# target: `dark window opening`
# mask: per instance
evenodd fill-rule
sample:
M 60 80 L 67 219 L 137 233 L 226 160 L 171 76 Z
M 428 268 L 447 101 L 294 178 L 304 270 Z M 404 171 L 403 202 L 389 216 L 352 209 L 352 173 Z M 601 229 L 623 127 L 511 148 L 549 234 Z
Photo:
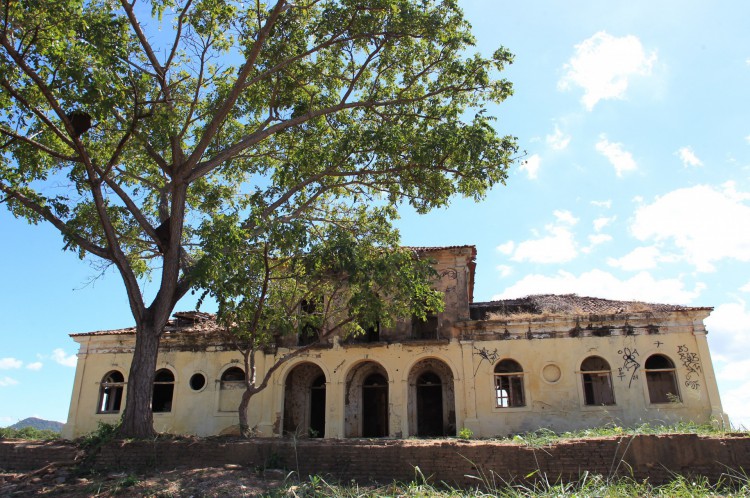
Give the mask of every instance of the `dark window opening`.
M 320 329 L 316 321 L 316 314 L 320 303 L 315 300 L 302 300 L 300 307 L 300 318 L 301 322 L 298 334 L 298 345 L 302 346 L 311 344 L 315 342 L 319 339 Z
M 525 401 L 523 381 L 523 371 L 519 363 L 513 360 L 508 359 L 502 361 L 497 364 L 494 370 L 495 374 L 495 385 L 496 407 L 501 408 L 508 408 L 525 406 Z
M 581 366 L 584 394 L 584 399 L 585 405 L 593 406 L 608 405 L 615 405 L 611 379 L 611 371 L 608 362 L 602 358 L 597 356 L 593 356 L 585 359 Z
M 312 383 L 310 394 L 310 437 L 315 438 L 322 438 L 325 434 L 325 413 L 326 391 L 326 384 L 325 375 L 320 374 Z
M 346 338 L 346 343 L 372 343 L 380 341 L 380 322 L 376 322 L 373 326 L 365 326 L 360 323 L 360 327 L 364 330 L 364 333 L 356 335 L 352 335 Z
M 425 320 L 415 316 L 412 319 L 412 338 L 417 339 L 429 340 L 430 339 L 438 339 L 438 318 L 436 314 L 428 314 Z
M 655 404 L 663 403 L 680 402 L 681 400 L 677 386 L 675 366 L 673 362 L 666 356 L 657 354 L 650 357 L 646 360 L 645 365 L 646 380 L 649 393 L 650 403 Z
M 174 375 L 169 369 L 161 369 L 156 372 L 154 382 L 152 398 L 152 411 L 155 413 L 171 412 L 174 390 Z
M 203 374 L 199 373 L 194 373 L 190 379 L 189 384 L 192 390 L 196 391 L 200 391 L 205 386 L 206 382 L 206 378 Z
M 362 386 L 362 437 L 386 437 L 388 434 L 388 386 L 387 381 L 384 376 L 378 373 L 373 373 L 366 378 Z
M 100 385 L 100 391 L 97 413 L 117 413 L 120 411 L 124 388 L 124 379 L 123 374 L 117 371 L 110 371 L 103 378 Z
M 220 388 L 225 389 L 236 386 L 237 384 L 245 381 L 245 372 L 241 368 L 237 367 L 231 367 L 224 372 L 221 377 L 221 384 Z

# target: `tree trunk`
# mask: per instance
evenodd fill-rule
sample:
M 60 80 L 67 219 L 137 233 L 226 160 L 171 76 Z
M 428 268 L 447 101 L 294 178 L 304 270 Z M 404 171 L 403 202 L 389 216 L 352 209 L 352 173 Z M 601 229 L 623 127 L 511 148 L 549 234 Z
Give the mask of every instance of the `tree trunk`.
M 251 437 L 252 435 L 248 422 L 247 410 L 251 399 L 256 392 L 254 389 L 246 389 L 243 394 L 238 410 L 239 422 L 240 435 L 244 437 Z
M 156 434 L 153 425 L 153 417 L 151 406 L 153 387 L 160 335 L 160 330 L 157 330 L 155 324 L 150 320 L 137 328 L 134 353 L 127 383 L 127 392 L 126 403 L 122 418 L 122 424 L 119 431 L 119 435 L 124 438 L 153 438 Z

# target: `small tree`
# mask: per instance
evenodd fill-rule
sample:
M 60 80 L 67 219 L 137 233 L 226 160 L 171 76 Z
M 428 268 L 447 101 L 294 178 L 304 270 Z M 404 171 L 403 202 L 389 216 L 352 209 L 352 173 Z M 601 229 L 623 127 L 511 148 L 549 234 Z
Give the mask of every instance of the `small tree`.
M 497 182 L 503 182 L 517 148 L 513 137 L 499 137 L 483 109 L 488 102 L 500 102 L 512 92 L 510 83 L 493 78 L 512 58 L 503 48 L 488 58 L 465 55 L 474 40 L 455 0 L 273 0 L 269 2 L 224 0 L 150 0 L 138 5 L 134 0 L 0 0 L 0 179 L 0 190 L 9 212 L 32 223 L 47 222 L 59 229 L 66 248 L 95 261 L 99 269 L 113 267 L 122 279 L 137 330 L 120 435 L 145 438 L 154 434 L 150 404 L 160 335 L 178 300 L 193 287 L 202 256 L 199 245 L 222 233 L 196 233 L 201 223 L 231 212 L 251 247 L 263 247 L 265 235 L 290 227 L 310 227 L 322 217 L 336 224 L 338 201 L 350 206 L 408 203 L 421 212 L 446 204 L 455 193 L 479 199 Z M 142 293 L 142 278 L 154 278 L 159 285 L 150 303 Z M 392 217 L 394 212 L 365 211 L 366 215 Z
M 248 435 L 247 410 L 252 397 L 266 388 L 273 374 L 280 366 L 334 335 L 345 337 L 359 334 L 372 325 L 393 326 L 397 319 L 416 315 L 424 318 L 427 311 L 442 311 L 442 294 L 430 288 L 430 278 L 436 275 L 429 261 L 420 260 L 413 251 L 397 246 L 398 236 L 385 221 L 360 207 L 357 212 L 339 213 L 336 224 L 324 222 L 290 224 L 259 237 L 249 237 L 233 217 L 216 218 L 204 228 L 210 233 L 219 230 L 222 236 L 207 236 L 195 284 L 213 296 L 219 304 L 217 320 L 226 338 L 242 354 L 246 373 L 245 388 L 238 410 L 240 430 L 243 435 Z M 303 339 L 304 345 L 277 357 L 261 379 L 256 377 L 255 354 L 273 347 L 290 335 Z

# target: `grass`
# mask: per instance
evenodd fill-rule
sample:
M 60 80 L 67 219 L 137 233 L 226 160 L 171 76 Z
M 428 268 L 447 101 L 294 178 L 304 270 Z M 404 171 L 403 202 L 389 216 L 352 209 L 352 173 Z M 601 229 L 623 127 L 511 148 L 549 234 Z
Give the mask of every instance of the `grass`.
M 702 477 L 690 478 L 676 475 L 673 480 L 663 485 L 653 485 L 645 481 L 639 481 L 629 478 L 621 478 L 611 480 L 599 475 L 583 474 L 577 482 L 550 482 L 542 477 L 532 484 L 510 483 L 503 481 L 480 479 L 480 483 L 472 489 L 458 488 L 443 483 L 431 484 L 416 467 L 414 481 L 407 483 L 394 483 L 382 486 L 370 486 L 362 487 L 355 483 L 342 484 L 328 481 L 319 476 L 310 476 L 307 481 L 288 483 L 272 492 L 267 496 L 274 498 L 293 496 L 300 498 L 305 497 L 341 497 L 345 498 L 394 497 L 435 497 L 439 498 L 472 497 L 482 498 L 489 497 L 511 498 L 530 497 L 631 497 L 635 496 L 646 497 L 750 497 L 750 483 L 746 475 L 726 476 L 715 484 Z
M 538 430 L 506 437 L 492 438 L 492 440 L 503 442 L 511 442 L 536 447 L 540 447 L 556 443 L 562 440 L 601 437 L 648 434 L 652 435 L 675 434 L 694 434 L 710 436 L 722 436 L 728 433 L 749 432 L 744 429 L 725 429 L 713 424 L 697 424 L 693 422 L 679 422 L 671 425 L 653 425 L 645 423 L 629 428 L 612 424 L 600 427 L 558 433 L 548 429 L 538 429 Z

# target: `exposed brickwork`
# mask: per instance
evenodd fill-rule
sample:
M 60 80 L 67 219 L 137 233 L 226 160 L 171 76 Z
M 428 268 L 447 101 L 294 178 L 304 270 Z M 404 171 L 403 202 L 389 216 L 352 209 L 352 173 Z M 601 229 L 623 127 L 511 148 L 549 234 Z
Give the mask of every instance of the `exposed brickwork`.
M 423 474 L 435 480 L 474 486 L 479 482 L 466 476 L 490 476 L 492 471 L 502 479 L 516 481 L 537 470 L 536 476 L 546 475 L 548 479 L 576 479 L 583 471 L 608 476 L 618 473 L 658 483 L 670 480 L 674 474 L 702 475 L 714 480 L 730 470 L 750 469 L 750 435 L 716 438 L 691 435 L 643 435 L 635 437 L 599 438 L 566 441 L 542 448 L 531 448 L 513 444 L 484 441 L 434 440 L 312 440 L 259 439 L 247 441 L 188 440 L 147 442 L 114 442 L 103 447 L 95 460 L 97 467 L 115 469 L 132 468 L 214 467 L 229 463 L 260 467 L 280 465 L 291 470 L 298 470 L 302 475 L 323 474 L 342 480 L 372 481 L 413 480 L 417 465 Z M 73 445 L 0 441 L 0 468 L 10 470 L 38 468 L 52 461 L 71 460 L 76 453 Z
M 78 449 L 71 444 L 55 442 L 25 441 L 23 440 L 0 440 L 0 470 L 31 470 L 39 468 L 53 462 L 64 461 L 68 462 L 74 460 Z

